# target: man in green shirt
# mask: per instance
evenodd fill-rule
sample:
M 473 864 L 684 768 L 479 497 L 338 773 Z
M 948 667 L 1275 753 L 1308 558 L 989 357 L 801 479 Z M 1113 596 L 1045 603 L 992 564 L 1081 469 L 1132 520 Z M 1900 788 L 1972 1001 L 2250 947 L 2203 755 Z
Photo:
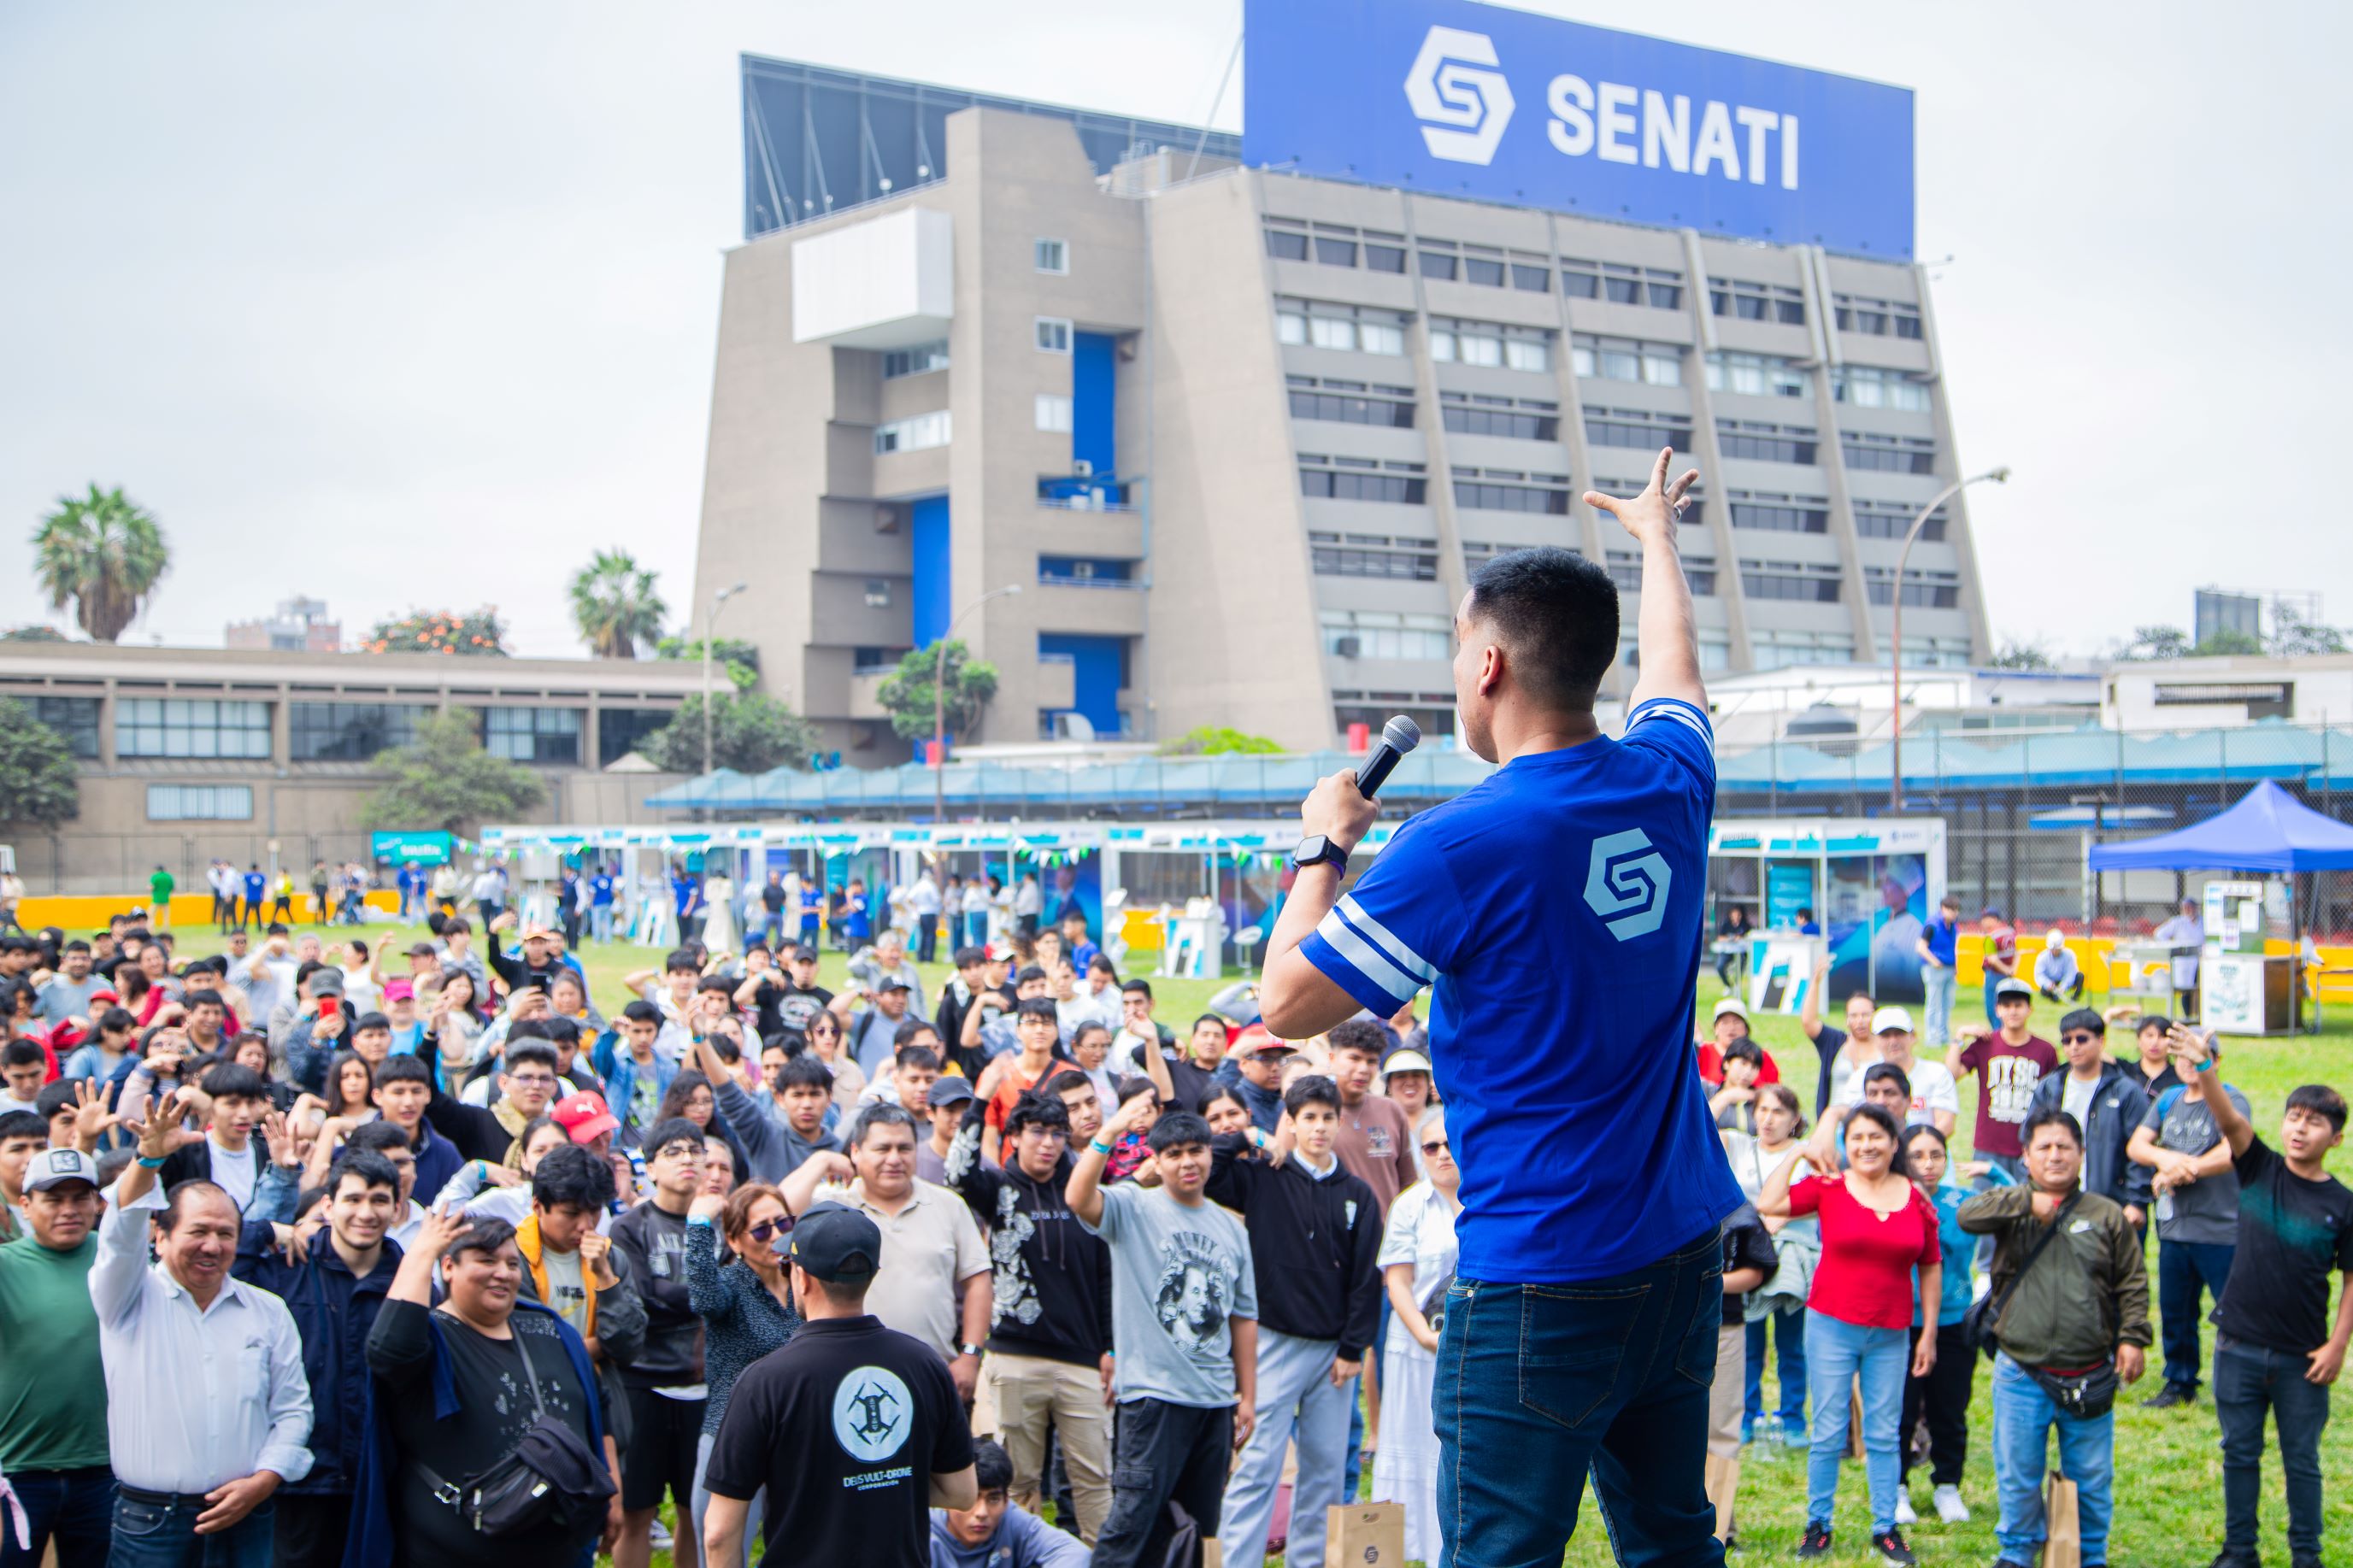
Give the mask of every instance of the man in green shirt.
M 0 1468 L 26 1508 L 30 1528 L 29 1549 L 18 1549 L 13 1531 L 0 1530 L 0 1568 L 40 1563 L 53 1542 L 58 1568 L 102 1568 L 110 1549 L 114 1479 L 111 1470 L 104 1377 L 97 1318 L 87 1280 L 98 1250 L 92 1231 L 100 1206 L 96 1164 L 90 1155 L 71 1147 L 47 1150 L 35 1156 L 25 1176 L 25 1206 L 31 1234 L 0 1247 Z
M 170 929 L 170 900 L 175 886 L 175 879 L 164 865 L 158 864 L 151 877 L 150 926 L 152 930 L 162 931 Z

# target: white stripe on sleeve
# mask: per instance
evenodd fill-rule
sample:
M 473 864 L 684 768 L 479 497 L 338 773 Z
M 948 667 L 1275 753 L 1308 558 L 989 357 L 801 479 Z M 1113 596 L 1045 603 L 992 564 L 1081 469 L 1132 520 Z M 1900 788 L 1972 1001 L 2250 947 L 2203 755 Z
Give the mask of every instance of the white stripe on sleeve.
M 1410 947 L 1368 913 L 1350 893 L 1338 900 L 1338 909 L 1345 920 L 1368 940 L 1382 949 L 1400 968 L 1424 984 L 1434 984 L 1437 975 L 1434 966 L 1426 962 Z
M 1321 921 L 1315 931 L 1340 957 L 1401 1006 L 1420 990 L 1418 982 L 1404 973 L 1347 924 L 1336 908 Z

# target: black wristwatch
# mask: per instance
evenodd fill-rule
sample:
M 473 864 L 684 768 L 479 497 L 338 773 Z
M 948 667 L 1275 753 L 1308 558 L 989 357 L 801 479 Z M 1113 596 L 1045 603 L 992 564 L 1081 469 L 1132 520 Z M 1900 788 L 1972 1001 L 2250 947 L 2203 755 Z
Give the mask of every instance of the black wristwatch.
M 1323 835 L 1311 835 L 1301 841 L 1293 853 L 1291 863 L 1295 871 L 1320 864 L 1328 864 L 1345 871 L 1349 851 Z

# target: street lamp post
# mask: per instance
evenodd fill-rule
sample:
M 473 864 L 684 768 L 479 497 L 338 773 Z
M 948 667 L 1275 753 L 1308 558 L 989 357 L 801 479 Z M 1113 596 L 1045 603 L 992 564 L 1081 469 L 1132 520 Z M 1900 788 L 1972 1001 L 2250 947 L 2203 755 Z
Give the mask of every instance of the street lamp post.
M 1920 510 L 1905 535 L 1896 563 L 1892 595 L 1892 699 L 1890 813 L 1899 814 L 1903 808 L 1903 780 L 1901 766 L 1902 699 L 1902 636 L 1905 572 L 1910 551 L 1932 513 L 1968 486 L 1987 481 L 2005 483 L 2011 472 L 2005 465 L 1949 484 Z
M 702 653 L 702 772 L 706 776 L 712 772 L 713 750 L 712 671 L 712 643 L 715 639 L 715 625 L 722 607 L 728 599 L 744 591 L 747 584 L 739 583 L 714 595 L 707 617 Z
M 1018 582 L 989 591 L 963 608 L 941 633 L 935 644 L 934 763 L 935 791 L 934 825 L 944 821 L 944 785 L 946 752 L 944 731 L 944 674 L 946 649 L 952 632 L 965 617 L 993 599 L 1019 594 L 1021 585 Z

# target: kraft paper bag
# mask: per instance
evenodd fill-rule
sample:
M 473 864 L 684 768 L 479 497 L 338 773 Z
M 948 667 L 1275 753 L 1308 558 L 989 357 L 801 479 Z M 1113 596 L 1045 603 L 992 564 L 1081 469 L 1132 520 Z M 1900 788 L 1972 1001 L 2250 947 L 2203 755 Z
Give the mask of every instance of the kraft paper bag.
M 1356 1568 L 1401 1568 L 1404 1563 L 1404 1505 L 1393 1503 L 1332 1505 L 1327 1510 L 1326 1563 Z
M 1719 1540 L 1729 1539 L 1733 1529 L 1734 1504 L 1739 1479 L 1740 1463 L 1738 1458 L 1725 1458 L 1712 1454 L 1705 1457 L 1704 1470 L 1706 1493 L 1715 1510 L 1715 1534 Z
M 2039 1568 L 2082 1568 L 2077 1486 L 2054 1470 L 2048 1477 L 2044 1495 L 2047 1535 Z

